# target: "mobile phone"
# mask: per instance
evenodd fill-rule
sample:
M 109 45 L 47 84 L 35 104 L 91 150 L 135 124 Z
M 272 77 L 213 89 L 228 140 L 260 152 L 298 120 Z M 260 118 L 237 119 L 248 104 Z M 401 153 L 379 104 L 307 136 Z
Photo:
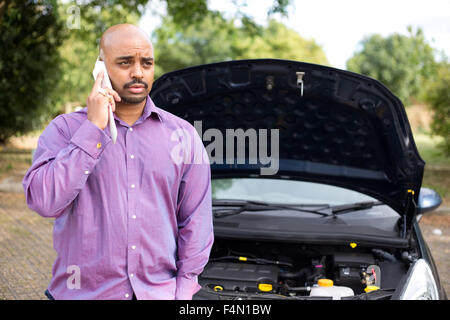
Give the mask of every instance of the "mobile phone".
M 96 79 L 98 75 L 102 69 L 104 71 L 104 75 L 101 86 L 103 88 L 111 88 L 112 90 L 112 87 L 107 71 L 105 64 L 105 63 L 97 58 L 97 60 L 94 67 L 93 74 L 94 80 Z M 114 144 L 116 143 L 117 137 L 117 131 L 112 110 L 110 106 L 108 106 L 109 114 L 109 120 L 108 118 L 110 132 L 111 134 L 111 138 Z

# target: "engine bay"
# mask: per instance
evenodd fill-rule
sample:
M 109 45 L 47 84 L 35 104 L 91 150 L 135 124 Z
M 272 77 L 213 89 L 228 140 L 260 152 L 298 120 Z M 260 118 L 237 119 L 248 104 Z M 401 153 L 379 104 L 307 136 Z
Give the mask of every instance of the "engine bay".
M 354 242 L 346 246 L 328 245 L 306 245 L 252 241 L 216 239 L 211 251 L 210 258 L 198 280 L 202 288 L 192 299 L 351 299 L 366 298 L 368 293 L 379 299 L 389 299 L 392 295 L 400 280 L 406 273 L 410 264 L 414 259 L 414 254 L 396 249 L 377 249 L 360 247 Z

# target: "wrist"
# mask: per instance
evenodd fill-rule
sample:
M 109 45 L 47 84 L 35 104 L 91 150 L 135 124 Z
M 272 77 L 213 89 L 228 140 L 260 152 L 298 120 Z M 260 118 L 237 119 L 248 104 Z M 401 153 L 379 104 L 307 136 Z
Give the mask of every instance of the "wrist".
M 103 126 L 98 122 L 91 119 L 90 120 L 88 116 L 88 120 L 94 124 L 95 125 L 102 130 L 103 130 L 107 127 L 105 126 Z

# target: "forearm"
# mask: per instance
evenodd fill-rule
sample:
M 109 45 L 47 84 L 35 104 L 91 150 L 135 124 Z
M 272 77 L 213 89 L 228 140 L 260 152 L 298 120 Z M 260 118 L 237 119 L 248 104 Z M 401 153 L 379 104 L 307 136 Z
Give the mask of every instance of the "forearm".
M 180 186 L 179 191 L 178 206 L 177 210 L 178 234 L 177 286 L 175 299 L 191 299 L 193 294 L 197 292 L 200 287 L 197 282 L 197 277 L 203 270 L 208 261 L 214 238 L 212 219 L 211 176 L 209 160 L 206 151 L 200 138 L 193 127 L 191 145 L 194 148 L 187 148 L 187 152 L 191 152 L 191 161 L 186 166 Z M 193 161 L 199 159 L 204 161 Z
M 178 271 L 177 275 L 176 294 L 175 299 L 180 300 L 191 299 L 193 294 L 194 294 L 201 288 L 198 284 L 198 277 L 203 270 L 209 259 L 210 250 L 213 243 L 213 235 L 212 228 L 205 226 L 203 232 L 199 230 L 194 231 L 194 235 L 196 232 L 205 236 L 202 239 L 190 240 L 193 245 L 189 249 L 183 247 L 179 249 L 179 254 L 180 258 L 177 262 L 177 267 Z M 192 235 L 192 230 L 188 232 Z M 198 248 L 194 248 L 195 243 Z
M 36 153 L 38 155 L 34 160 L 33 164 L 26 174 L 23 180 L 23 185 L 28 206 L 33 210 L 45 217 L 57 217 L 67 206 L 71 204 L 85 184 L 90 174 L 99 160 L 100 153 L 108 141 L 106 135 L 92 127 L 94 124 L 84 122 L 71 139 L 66 141 L 59 150 L 55 150 L 52 138 L 52 134 L 56 134 L 55 130 L 51 128 L 41 136 Z M 100 149 L 95 145 L 99 143 Z
M 198 189 L 192 186 L 183 194 L 189 201 L 184 202 L 182 208 L 180 218 L 184 216 L 185 220 L 180 220 L 179 227 L 178 237 L 177 286 L 176 299 L 191 299 L 193 294 L 201 288 L 197 283 L 197 277 L 203 270 L 209 259 L 209 255 L 213 244 L 214 238 L 212 219 L 211 196 L 209 165 L 208 168 L 200 169 L 199 174 L 200 179 L 196 181 Z
M 56 158 L 44 164 L 44 163 L 31 169 L 24 178 L 23 184 L 27 203 L 30 208 L 45 217 L 55 217 L 75 199 L 85 182 L 94 165 L 94 160 L 85 155 L 83 151 L 72 146 L 70 146 L 60 152 Z

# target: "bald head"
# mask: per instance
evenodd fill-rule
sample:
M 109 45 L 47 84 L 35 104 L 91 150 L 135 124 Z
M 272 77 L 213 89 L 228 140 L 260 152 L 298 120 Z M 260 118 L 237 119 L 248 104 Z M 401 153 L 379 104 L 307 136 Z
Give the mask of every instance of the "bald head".
M 105 60 L 105 56 L 113 49 L 122 45 L 125 39 L 130 42 L 135 42 L 136 46 L 143 46 L 148 45 L 152 49 L 152 45 L 150 40 L 146 33 L 140 28 L 134 25 L 130 24 L 120 24 L 109 27 L 103 34 L 100 40 L 99 55 L 101 60 Z

